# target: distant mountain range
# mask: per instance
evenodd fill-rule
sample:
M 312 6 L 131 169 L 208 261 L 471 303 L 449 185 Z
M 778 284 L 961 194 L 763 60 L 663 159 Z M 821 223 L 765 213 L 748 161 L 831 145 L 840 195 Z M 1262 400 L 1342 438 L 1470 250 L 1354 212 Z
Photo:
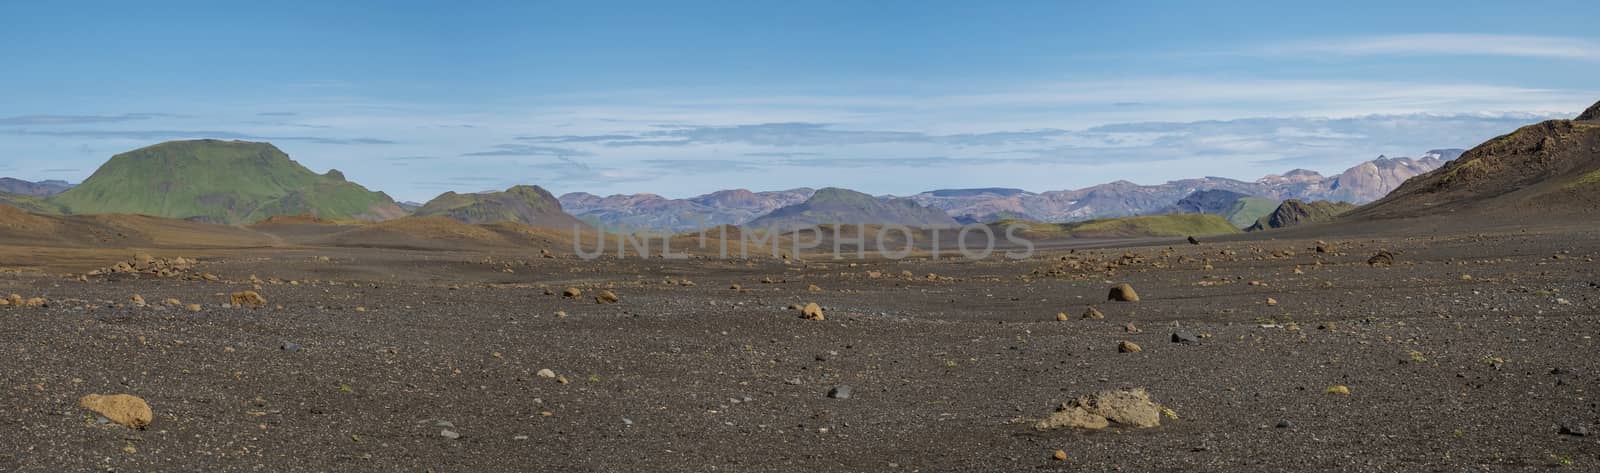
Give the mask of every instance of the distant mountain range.
M 944 189 L 904 197 L 876 196 L 839 188 L 754 192 L 743 189 L 725 190 L 685 199 L 671 199 L 652 194 L 598 196 L 577 191 L 557 198 L 537 186 L 517 186 L 505 191 L 470 194 L 446 193 L 424 204 L 402 203 L 346 180 L 337 169 L 316 175 L 270 144 L 239 141 L 194 140 L 163 143 L 115 155 L 78 187 L 59 181 L 32 182 L 0 178 L 0 202 L 37 213 L 86 214 L 125 213 L 233 224 L 250 223 L 281 215 L 305 215 L 330 220 L 381 221 L 409 215 L 449 217 L 468 224 L 504 222 L 559 228 L 585 223 L 607 231 L 683 232 L 729 224 L 784 227 L 836 223 L 862 223 L 943 226 L 1008 219 L 1060 223 L 1129 216 L 1190 213 L 1219 215 L 1237 227 L 1247 226 L 1279 209 L 1277 204 L 1284 199 L 1361 203 L 1382 197 L 1408 179 L 1433 170 L 1461 155 L 1461 150 L 1433 150 L 1416 159 L 1380 157 L 1328 178 L 1307 169 L 1267 176 L 1252 182 L 1214 177 L 1179 180 L 1151 186 L 1119 181 L 1079 189 L 1036 193 L 1014 188 Z
M 860 224 L 901 225 L 920 228 L 955 227 L 961 225 L 940 209 L 923 206 L 909 199 L 882 199 L 867 194 L 841 188 L 825 188 L 816 191 L 810 198 L 801 203 L 780 208 L 762 217 L 746 222 L 745 226 L 761 229 L 777 229 L 782 230 L 826 224 Z
M 69 189 L 74 186 L 66 181 L 56 180 L 46 180 L 34 182 L 7 177 L 0 177 L 0 193 L 28 196 L 45 197 L 51 196 Z
M 1259 199 L 1242 203 L 1240 209 L 1213 209 L 1205 213 L 1217 213 L 1244 228 L 1271 211 L 1284 199 L 1325 200 L 1362 204 L 1383 196 L 1409 178 L 1434 169 L 1462 154 L 1460 149 L 1442 149 L 1425 152 L 1420 159 L 1380 157 L 1353 167 L 1329 178 L 1312 171 L 1299 169 L 1280 175 L 1269 175 L 1252 182 L 1216 177 L 1180 180 L 1156 185 L 1141 185 L 1123 180 L 1081 189 L 1037 193 L 1011 188 L 943 189 L 903 197 L 923 206 L 939 208 L 960 223 L 988 222 L 1011 219 L 1061 223 L 1104 218 L 1182 212 L 1173 206 L 1196 192 L 1218 190 Z M 785 206 L 797 204 L 811 197 L 812 189 L 801 188 L 786 191 L 752 192 L 743 189 L 724 191 L 686 199 L 670 199 L 654 194 L 625 194 L 602 197 L 580 192 L 560 196 L 563 208 L 582 219 L 604 229 L 640 229 L 680 232 L 724 224 L 742 225 Z M 878 196 L 879 201 L 892 201 L 900 197 Z M 1222 199 L 1230 207 L 1237 199 Z
M 686 199 L 670 199 L 654 194 L 631 194 L 602 197 L 591 194 L 579 192 L 562 195 L 559 199 L 563 209 L 580 219 L 606 230 L 682 232 L 730 224 L 737 225 L 745 223 L 784 207 L 802 203 L 811 198 L 815 191 L 809 188 L 798 188 L 784 191 L 754 192 L 743 189 L 724 190 Z

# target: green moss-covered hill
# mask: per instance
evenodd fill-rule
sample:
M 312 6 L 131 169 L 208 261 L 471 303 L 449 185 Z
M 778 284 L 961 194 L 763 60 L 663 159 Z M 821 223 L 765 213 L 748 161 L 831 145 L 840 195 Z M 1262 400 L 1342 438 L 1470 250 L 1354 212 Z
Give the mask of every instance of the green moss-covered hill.
M 50 202 L 74 214 L 127 213 L 231 224 L 249 223 L 277 215 L 310 214 L 321 218 L 375 221 L 406 215 L 390 197 L 345 180 L 338 170 L 318 175 L 290 158 L 272 144 L 240 141 L 194 140 L 162 143 L 115 155 L 82 184 L 50 198 Z
M 562 229 L 585 228 L 590 226 L 563 211 L 560 202 L 551 194 L 541 187 L 521 185 L 513 187 L 502 192 L 463 194 L 448 192 L 439 196 L 428 202 L 414 212 L 415 216 L 446 216 L 464 223 L 475 224 L 505 222 L 515 222 L 533 226 Z

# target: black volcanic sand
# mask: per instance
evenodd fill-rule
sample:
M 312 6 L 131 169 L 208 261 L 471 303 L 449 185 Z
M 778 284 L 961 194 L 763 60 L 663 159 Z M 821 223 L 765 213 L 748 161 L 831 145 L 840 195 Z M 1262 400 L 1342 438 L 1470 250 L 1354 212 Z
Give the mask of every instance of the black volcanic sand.
M 49 308 L 0 307 L 0 471 L 1149 471 L 1440 471 L 1600 469 L 1599 275 L 1600 234 L 1580 228 L 1412 238 L 1342 238 L 1335 254 L 1316 254 L 1310 240 L 1240 241 L 1042 253 L 1028 261 L 845 261 L 580 260 L 570 256 L 376 250 L 245 250 L 204 258 L 196 271 L 219 274 L 221 282 L 118 276 L 88 279 L 33 272 L 0 274 L 0 293 L 48 297 Z M 1179 416 L 1154 429 L 1037 432 L 1028 423 L 1081 393 L 1140 386 Z M 88 393 L 129 393 L 146 399 L 156 412 L 154 424 L 142 431 L 101 424 L 75 401 Z M 221 309 L 228 292 L 250 289 L 253 274 L 274 308 Z M 1106 303 L 1107 289 L 1120 281 L 1135 285 L 1143 302 Z M 803 321 L 789 305 L 814 301 L 827 308 L 828 321 Z M 1365 260 L 1382 247 L 1396 252 L 1395 267 L 1370 267 Z M 200 313 L 156 306 L 169 297 L 205 305 Z M 1203 336 L 1198 346 L 1169 342 L 1177 326 Z M 597 305 L 591 296 L 606 287 L 621 297 L 619 304 Z M 1077 318 L 1091 304 L 1108 314 L 1102 321 Z M 1143 353 L 1117 353 L 1122 339 L 1143 345 Z M 848 400 L 826 396 L 839 384 L 854 388 Z M 1136 256 L 1109 273 L 1103 265 L 1126 253 Z M 586 291 L 578 300 L 558 295 L 570 285 Z M 1325 394 L 1332 385 L 1348 385 L 1349 396 Z M 127 303 L 134 293 L 153 304 L 142 308 Z M 1061 257 L 1093 260 L 1071 269 Z M 1562 423 L 1590 435 L 1562 435 Z M 538 376 L 548 368 L 570 383 Z

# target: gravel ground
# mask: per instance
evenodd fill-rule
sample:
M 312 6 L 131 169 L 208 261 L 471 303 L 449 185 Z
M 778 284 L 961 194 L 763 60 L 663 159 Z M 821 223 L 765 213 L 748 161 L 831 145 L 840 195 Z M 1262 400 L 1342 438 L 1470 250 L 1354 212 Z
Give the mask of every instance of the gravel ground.
M 831 261 L 600 260 L 489 253 L 330 249 L 208 251 L 192 274 L 215 273 L 217 281 L 120 274 L 79 278 L 45 270 L 0 273 L 0 293 L 49 299 L 45 308 L 0 307 L 0 471 L 1435 471 L 1600 470 L 1600 359 L 1597 354 L 1600 234 L 1572 229 L 1409 238 L 1344 238 L 1331 253 L 1316 253 L 1311 241 L 1244 241 L 1043 252 L 1027 261 Z M 1079 395 L 1120 387 L 1143 387 L 1177 415 L 1155 429 L 1040 432 L 1030 423 Z M 103 423 L 76 401 L 87 393 L 137 395 L 152 405 L 155 422 L 143 431 Z M 223 308 L 230 293 L 258 288 L 269 304 L 263 309 Z M 1139 290 L 1140 303 L 1106 302 L 1108 287 L 1125 281 Z M 791 304 L 820 303 L 828 320 L 804 320 Z M 1396 265 L 1373 267 L 1365 262 L 1380 248 L 1395 252 Z M 163 304 L 168 297 L 204 306 L 198 313 Z M 1197 334 L 1198 344 L 1172 343 L 1176 330 Z M 596 304 L 600 289 L 619 295 L 617 304 Z M 1106 313 L 1104 320 L 1079 319 L 1089 305 Z M 1124 339 L 1142 346 L 1140 353 L 1118 353 Z M 850 386 L 848 399 L 827 396 L 839 386 Z M 1349 396 L 1325 393 L 1335 384 L 1349 387 Z M 585 292 L 576 299 L 559 295 L 570 286 Z

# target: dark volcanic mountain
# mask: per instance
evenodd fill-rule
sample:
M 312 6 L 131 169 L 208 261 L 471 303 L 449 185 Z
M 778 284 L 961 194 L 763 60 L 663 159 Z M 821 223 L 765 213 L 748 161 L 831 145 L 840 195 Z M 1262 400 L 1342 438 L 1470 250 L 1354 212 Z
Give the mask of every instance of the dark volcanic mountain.
M 165 142 L 114 156 L 83 183 L 49 199 L 74 214 L 136 214 L 234 224 L 254 222 L 274 216 L 307 214 L 328 219 L 377 220 L 399 217 L 405 214 L 389 196 L 347 181 L 337 169 L 319 175 L 299 164 L 270 143 L 206 140 Z
M 45 197 L 57 194 L 71 188 L 72 184 L 59 180 L 48 180 L 33 182 L 3 176 L 0 180 L 0 193 L 29 196 Z
M 802 203 L 778 209 L 769 214 L 746 223 L 745 227 L 784 230 L 815 225 L 834 224 L 893 224 L 923 228 L 960 226 L 953 218 L 938 209 L 922 206 L 908 199 L 893 199 L 883 200 L 864 193 L 838 188 L 824 188 Z
M 1323 201 L 1304 202 L 1298 199 L 1291 199 L 1283 202 L 1271 213 L 1262 217 L 1253 225 L 1247 228 L 1246 231 L 1260 231 L 1270 229 L 1284 228 L 1311 223 L 1329 221 L 1342 214 L 1354 209 L 1356 205 L 1343 202 Z
M 1591 214 L 1600 208 L 1600 102 L 1572 120 L 1551 120 L 1527 126 L 1479 145 L 1443 167 L 1408 181 L 1386 197 L 1350 213 L 1348 218 L 1363 219 L 1409 217 L 1468 211 L 1480 216 L 1522 218 L 1563 214 Z
M 588 225 L 563 211 L 561 203 L 551 194 L 539 186 L 513 186 L 505 191 L 468 194 L 448 192 L 439 196 L 418 208 L 412 215 L 419 217 L 434 216 L 446 216 L 461 222 L 471 224 L 506 222 L 514 222 L 534 226 L 561 229 L 588 228 Z

